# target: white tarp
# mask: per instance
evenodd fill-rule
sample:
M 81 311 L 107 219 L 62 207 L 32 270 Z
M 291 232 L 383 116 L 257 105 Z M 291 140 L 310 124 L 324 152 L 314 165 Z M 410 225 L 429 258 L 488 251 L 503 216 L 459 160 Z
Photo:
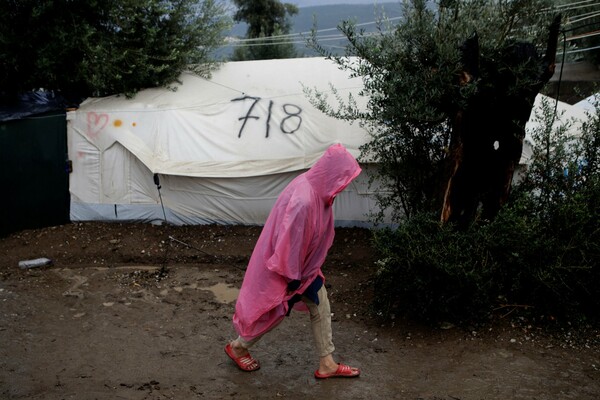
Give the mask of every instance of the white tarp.
M 582 109 L 591 113 L 595 113 L 596 109 L 596 105 L 600 100 L 600 93 L 596 93 L 574 104 L 574 106 Z
M 303 92 L 303 87 L 316 88 L 326 93 L 332 84 L 343 97 L 360 90 L 362 82 L 323 58 L 238 62 L 226 63 L 207 80 L 191 74 L 183 74 L 173 90 L 162 88 L 143 90 L 130 100 L 122 96 L 88 99 L 76 110 L 67 114 L 69 156 L 73 164 L 70 182 L 72 220 L 134 220 L 147 221 L 163 219 L 162 205 L 168 222 L 178 224 L 215 223 L 262 224 L 277 196 L 291 179 L 312 165 L 330 144 L 342 143 L 357 157 L 360 147 L 368 138 L 364 130 L 358 126 L 325 116 L 311 105 Z M 361 225 L 368 221 L 367 213 L 375 207 L 374 199 L 367 192 L 367 178 L 362 174 L 335 202 L 338 225 Z M 160 194 L 153 178 L 156 173 L 160 181 Z
M 567 134 L 573 137 L 577 137 L 582 122 L 586 121 L 588 117 L 584 109 L 552 98 L 539 93 L 536 97 L 529 121 L 526 124 L 526 134 L 523 145 L 523 151 L 521 156 L 520 165 L 528 164 L 531 159 L 534 143 L 531 133 L 541 125 L 542 109 L 544 101 L 553 109 L 556 107 L 556 118 L 553 125 L 555 129 L 568 121 L 572 122 L 567 132 Z

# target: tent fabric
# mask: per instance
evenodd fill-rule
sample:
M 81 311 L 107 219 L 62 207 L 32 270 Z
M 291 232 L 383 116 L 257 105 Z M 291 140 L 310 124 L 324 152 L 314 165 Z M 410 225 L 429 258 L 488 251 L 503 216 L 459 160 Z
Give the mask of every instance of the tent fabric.
M 596 109 L 596 105 L 600 100 L 600 93 L 595 93 L 580 101 L 574 104 L 575 107 L 580 108 L 591 113 L 595 113 Z
M 546 103 L 552 108 L 556 107 L 556 119 L 554 123 L 555 128 L 566 122 L 571 120 L 574 122 L 569 128 L 567 133 L 573 137 L 577 137 L 582 122 L 586 121 L 588 117 L 584 109 L 552 98 L 542 94 L 538 94 L 535 99 L 534 105 L 529 119 L 525 126 L 526 133 L 523 145 L 523 150 L 519 164 L 525 165 L 530 162 L 533 152 L 533 147 L 535 143 L 532 137 L 532 132 L 536 129 L 540 127 L 541 123 L 543 104 Z
M 300 170 L 313 164 L 331 142 L 343 142 L 354 156 L 358 156 L 358 147 L 365 142 L 365 132 L 357 125 L 352 125 L 324 115 L 312 106 L 303 92 L 304 87 L 317 87 L 327 91 L 331 82 L 342 95 L 355 92 L 363 86 L 359 78 L 350 78 L 347 72 L 340 71 L 332 62 L 319 58 L 237 62 L 226 63 L 208 80 L 186 72 L 180 77 L 181 83 L 170 89 L 161 88 L 144 90 L 131 99 L 120 96 L 86 100 L 77 111 L 69 113 L 68 118 L 73 132 L 77 134 L 78 146 L 92 147 L 101 152 L 109 150 L 115 143 L 119 143 L 145 164 L 152 173 L 201 177 L 230 177 L 255 176 Z
M 296 294 L 302 293 L 310 286 L 317 276 L 323 277 L 321 267 L 332 244 L 335 235 L 332 207 L 333 200 L 361 171 L 359 165 L 343 146 L 338 144 L 330 147 L 311 169 L 295 178 L 285 189 L 278 198 L 265 224 L 251 257 L 237 301 L 233 322 L 237 332 L 247 342 L 261 335 L 281 321 L 288 311 L 288 301 Z M 288 283 L 295 280 L 302 282 L 295 291 L 288 293 L 287 288 Z
M 72 220 L 136 220 L 145 221 L 164 220 L 177 224 L 220 223 L 263 224 L 277 196 L 294 177 L 310 168 L 332 143 L 342 143 L 354 157 L 359 156 L 359 148 L 369 137 L 360 126 L 326 116 L 311 105 L 303 90 L 311 87 L 327 94 L 331 84 L 342 98 L 353 93 L 355 100 L 362 85 L 360 78 L 352 78 L 330 61 L 323 58 L 235 62 L 224 63 L 208 80 L 185 72 L 173 88 L 156 88 L 144 90 L 131 99 L 121 96 L 87 99 L 78 110 L 67 113 L 69 154 L 73 164 L 70 182 Z M 363 176 L 341 196 L 335 212 L 340 225 L 360 226 L 366 223 L 375 203 L 372 194 L 366 193 L 367 177 Z M 153 180 L 155 175 L 159 178 L 160 190 Z

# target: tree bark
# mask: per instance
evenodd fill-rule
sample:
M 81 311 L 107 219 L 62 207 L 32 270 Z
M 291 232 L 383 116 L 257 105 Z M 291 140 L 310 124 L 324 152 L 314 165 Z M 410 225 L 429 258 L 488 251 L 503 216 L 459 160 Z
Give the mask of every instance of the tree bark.
M 550 28 L 545 56 L 541 58 L 531 43 L 517 42 L 509 44 L 492 59 L 480 60 L 477 35 L 469 39 L 462 46 L 463 72 L 460 78 L 462 85 L 476 85 L 476 91 L 467 101 L 466 106 L 453 115 L 453 127 L 448 164 L 448 179 L 445 186 L 441 219 L 442 223 L 456 223 L 459 228 L 465 228 L 478 218 L 492 221 L 508 198 L 515 169 L 520 160 L 525 134 L 525 125 L 530 116 L 536 96 L 554 73 L 556 51 L 561 17 L 557 16 Z

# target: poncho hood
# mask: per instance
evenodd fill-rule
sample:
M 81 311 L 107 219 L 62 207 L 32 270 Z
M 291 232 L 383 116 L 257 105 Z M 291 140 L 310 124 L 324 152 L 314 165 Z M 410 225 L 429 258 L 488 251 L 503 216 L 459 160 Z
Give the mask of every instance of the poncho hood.
M 331 205 L 336 195 L 343 191 L 351 182 L 355 178 L 360 174 L 361 170 L 357 162 L 342 144 L 336 144 L 329 147 L 324 154 L 306 174 L 306 178 L 310 183 L 314 189 L 327 205 Z

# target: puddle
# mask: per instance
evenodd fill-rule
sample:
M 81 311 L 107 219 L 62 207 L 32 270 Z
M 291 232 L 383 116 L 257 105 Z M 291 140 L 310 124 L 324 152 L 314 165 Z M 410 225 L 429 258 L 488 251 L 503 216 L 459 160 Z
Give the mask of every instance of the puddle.
M 207 287 L 200 287 L 199 290 L 206 290 L 211 291 L 219 302 L 225 303 L 229 303 L 234 302 L 237 298 L 239 294 L 239 289 L 230 285 L 223 283 L 218 283 L 214 285 Z

